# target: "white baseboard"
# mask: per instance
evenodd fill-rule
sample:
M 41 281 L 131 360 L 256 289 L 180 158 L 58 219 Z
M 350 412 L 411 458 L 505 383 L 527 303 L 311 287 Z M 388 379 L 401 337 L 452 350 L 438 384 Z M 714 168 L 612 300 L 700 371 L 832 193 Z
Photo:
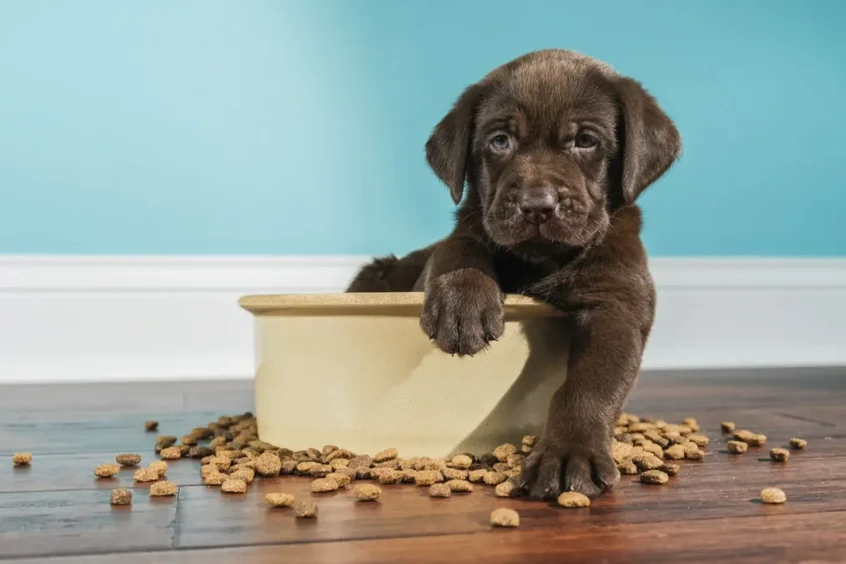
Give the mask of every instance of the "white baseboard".
M 0 382 L 93 381 L 246 378 L 253 373 L 252 317 L 237 306 L 237 298 L 247 293 L 301 293 L 342 291 L 365 257 L 98 257 L 0 256 Z M 644 361 L 644 369 L 846 365 L 846 260 L 657 258 L 651 264 L 659 295 L 656 323 Z

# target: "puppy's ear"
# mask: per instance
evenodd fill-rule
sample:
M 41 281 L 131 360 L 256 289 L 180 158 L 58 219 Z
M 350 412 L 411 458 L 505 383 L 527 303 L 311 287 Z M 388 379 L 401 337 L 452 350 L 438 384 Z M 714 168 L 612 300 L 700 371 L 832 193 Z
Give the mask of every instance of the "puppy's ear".
M 429 165 L 442 182 L 448 186 L 453 200 L 457 205 L 461 200 L 464 189 L 468 157 L 471 149 L 475 110 L 482 96 L 482 85 L 476 84 L 467 88 L 458 99 L 451 110 L 437 125 L 425 146 L 426 157 Z
M 621 184 L 624 201 L 629 204 L 635 201 L 642 191 L 659 178 L 673 163 L 681 153 L 681 141 L 680 134 L 671 120 L 661 109 L 654 98 L 637 82 L 629 78 L 621 77 L 618 82 L 618 90 L 623 119 L 620 143 L 621 161 Z

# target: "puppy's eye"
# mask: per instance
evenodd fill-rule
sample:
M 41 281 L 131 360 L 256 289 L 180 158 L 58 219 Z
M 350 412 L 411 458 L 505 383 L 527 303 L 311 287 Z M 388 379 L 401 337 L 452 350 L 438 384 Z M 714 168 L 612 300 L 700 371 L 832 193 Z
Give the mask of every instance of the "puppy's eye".
M 499 134 L 490 139 L 489 146 L 493 151 L 498 152 L 504 152 L 508 151 L 511 147 L 511 141 L 509 136 L 504 134 Z
M 575 147 L 582 149 L 588 149 L 596 147 L 598 143 L 597 138 L 593 135 L 589 133 L 580 133 L 575 140 Z

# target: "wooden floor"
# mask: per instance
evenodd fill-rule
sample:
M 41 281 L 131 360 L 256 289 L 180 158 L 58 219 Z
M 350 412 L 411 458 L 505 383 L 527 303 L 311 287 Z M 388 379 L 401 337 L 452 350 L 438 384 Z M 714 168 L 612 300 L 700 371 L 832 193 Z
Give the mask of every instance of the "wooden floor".
M 408 486 L 384 486 L 382 500 L 374 504 L 354 504 L 351 493 L 314 494 L 320 509 L 317 521 L 294 520 L 289 510 L 269 510 L 262 501 L 265 491 L 289 491 L 301 498 L 311 497 L 306 478 L 256 479 L 246 496 L 225 495 L 201 484 L 196 460 L 174 461 L 167 477 L 181 486 L 177 499 L 150 499 L 144 485 L 134 484 L 131 470 L 122 471 L 116 479 L 96 480 L 91 470 L 120 452 L 139 452 L 150 462 L 155 434 L 143 432 L 142 421 L 151 418 L 161 421 L 160 433 L 180 435 L 221 415 L 252 409 L 249 382 L 145 385 L 19 386 L 0 388 L 0 487 L 0 560 L 90 564 L 150 562 L 256 563 L 297 562 L 468 562 L 846 562 L 846 369 L 644 375 L 629 405 L 629 411 L 674 420 L 695 416 L 712 439 L 704 462 L 685 462 L 681 472 L 667 487 L 645 486 L 626 476 L 615 490 L 586 509 L 568 510 L 541 502 L 495 498 L 490 487 L 447 499 L 428 499 L 424 490 Z M 753 449 L 744 456 L 728 456 L 717 423 L 727 419 L 770 437 L 766 448 Z M 491 530 L 488 513 L 497 506 L 515 507 L 521 514 L 521 528 Z M 794 435 L 810 440 L 807 450 L 793 453 L 787 465 L 768 461 L 768 447 L 783 446 Z M 133 506 L 112 508 L 108 502 L 110 489 L 119 485 L 134 488 Z M 757 499 L 760 490 L 771 485 L 785 490 L 789 502 L 781 506 L 762 505 Z M 16 451 L 33 451 L 35 460 L 30 468 L 13 468 L 9 455 Z

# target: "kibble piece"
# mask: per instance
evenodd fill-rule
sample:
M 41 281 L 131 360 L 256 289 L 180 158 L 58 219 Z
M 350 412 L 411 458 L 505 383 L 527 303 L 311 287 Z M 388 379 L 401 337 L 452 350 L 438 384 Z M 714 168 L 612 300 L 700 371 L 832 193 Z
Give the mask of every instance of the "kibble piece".
M 730 453 L 735 454 L 742 454 L 746 452 L 748 448 L 747 443 L 740 441 L 728 441 L 727 446 Z
M 618 464 L 618 469 L 622 475 L 636 475 L 638 472 L 638 468 L 634 462 L 630 460 L 628 460 L 619 465 Z
M 670 476 L 676 476 L 680 470 L 680 465 L 673 463 L 665 462 L 659 470 Z
M 570 491 L 561 493 L 557 499 L 557 502 L 560 506 L 570 508 L 577 508 L 588 507 L 590 504 L 590 499 L 586 496 L 578 492 Z
M 32 460 L 32 454 L 27 452 L 21 452 L 17 453 L 14 453 L 12 457 L 13 464 L 16 466 L 25 466 L 30 464 Z
M 309 501 L 301 501 L 294 504 L 293 506 L 296 518 L 306 519 L 315 518 L 317 517 L 318 509 L 316 503 Z
M 242 494 L 247 491 L 247 483 L 240 479 L 230 477 L 223 482 L 221 486 L 221 490 L 226 493 L 231 493 Z
M 153 432 L 157 430 L 159 424 L 157 421 L 151 420 L 147 420 L 149 421 L 145 421 L 144 425 L 145 431 L 149 432 Z
M 314 448 L 307 448 L 306 452 L 308 456 L 311 460 L 317 461 L 321 458 L 322 454 L 321 451 L 318 450 Z
M 766 435 L 762 434 L 756 434 L 750 439 L 749 444 L 752 446 L 762 446 L 766 443 L 767 439 Z
M 708 446 L 709 441 L 708 437 L 704 435 L 700 434 L 692 434 L 687 437 L 689 441 L 693 442 L 695 444 L 700 447 Z
M 521 444 L 521 451 L 526 454 L 531 453 L 535 446 L 537 442 L 537 437 L 532 435 L 527 435 L 523 437 Z
M 228 475 L 216 471 L 203 477 L 203 483 L 207 485 L 214 486 L 220 486 L 228 479 Z
M 332 469 L 337 471 L 339 469 L 348 467 L 349 463 L 349 459 L 343 458 L 334 458 L 329 464 Z
M 131 504 L 132 496 L 131 490 L 123 488 L 119 488 L 111 490 L 110 503 L 112 505 L 127 505 Z
M 650 453 L 636 456 L 632 458 L 632 462 L 642 471 L 653 470 L 659 468 L 663 465 L 663 460 Z
M 163 460 L 158 460 L 151 462 L 148 466 L 149 469 L 156 472 L 160 478 L 165 475 L 168 469 L 168 463 Z
M 255 461 L 256 467 L 256 471 L 262 476 L 269 477 L 278 475 L 282 468 L 282 462 L 277 455 L 267 452 L 257 457 Z
M 515 468 L 520 466 L 522 462 L 525 458 L 525 455 L 519 453 L 512 455 L 510 455 L 505 463 L 511 468 Z
M 231 478 L 239 479 L 243 481 L 248 484 L 252 482 L 255 476 L 254 470 L 247 468 L 242 468 L 238 470 L 230 473 Z
M 436 483 L 443 481 L 443 475 L 438 470 L 422 470 L 415 473 L 415 484 L 418 486 L 430 486 Z
M 273 507 L 288 507 L 292 505 L 295 501 L 295 497 L 291 494 L 285 493 L 268 493 L 265 497 L 265 501 Z
M 311 469 L 314 467 L 319 466 L 319 463 L 312 461 L 305 461 L 297 464 L 296 469 L 297 473 L 305 475 L 310 473 Z
M 416 483 L 416 477 L 417 471 L 413 470 L 401 470 L 402 477 L 401 480 L 402 483 Z M 446 474 L 444 474 L 445 480 L 446 478 Z M 445 469 L 448 470 L 450 469 Z
M 519 515 L 516 510 L 505 508 L 498 508 L 493 511 L 490 517 L 491 525 L 495 527 L 519 527 Z
M 763 503 L 768 504 L 781 504 L 786 502 L 786 495 L 781 489 L 775 488 L 766 488 L 761 491 L 760 497 Z
M 473 485 L 469 482 L 465 480 L 454 479 L 447 482 L 446 481 L 446 485 L 454 492 L 468 493 L 473 491 Z
M 187 456 L 191 458 L 197 459 L 201 459 L 214 454 L 214 450 L 212 448 L 203 446 L 193 446 L 189 451 Z
M 683 446 L 678 444 L 675 444 L 664 451 L 664 457 L 671 460 L 680 460 L 685 458 L 685 450 Z
M 347 467 L 356 470 L 357 472 L 360 470 L 369 470 L 373 460 L 370 456 L 366 455 L 362 455 L 351 458 L 349 463 Z
M 699 431 L 698 430 L 699 425 L 695 418 L 689 417 L 683 419 L 682 424 L 689 427 L 695 431 Z
M 804 449 L 807 445 L 807 441 L 803 439 L 799 438 L 791 438 L 789 442 L 790 446 L 795 449 Z
M 354 490 L 354 495 L 358 501 L 374 501 L 378 499 L 381 494 L 381 490 L 378 486 L 371 484 L 364 484 L 356 486 Z
M 689 447 L 685 446 L 685 458 L 688 460 L 704 460 L 705 453 L 694 444 L 692 443 L 688 443 L 692 446 Z
M 209 442 L 209 449 L 215 449 L 222 446 L 226 445 L 227 441 L 226 437 L 222 436 L 217 436 Z
M 510 497 L 513 495 L 515 488 L 514 484 L 510 481 L 504 481 L 496 486 L 495 491 L 495 495 L 498 497 Z
M 175 483 L 167 481 L 160 481 L 152 484 L 149 489 L 149 496 L 156 497 L 173 496 L 177 494 L 178 488 Z
M 446 480 L 466 480 L 468 476 L 469 472 L 465 470 L 453 468 L 445 468 L 442 473 Z
M 192 446 L 196 446 L 198 442 L 197 436 L 193 435 L 186 435 L 182 437 L 181 442 L 182 445 Z
M 663 485 L 667 483 L 669 479 L 669 475 L 660 470 L 655 469 L 644 472 L 640 475 L 640 481 L 645 484 Z
M 748 430 L 742 429 L 734 432 L 734 439 L 742 442 L 749 443 L 755 436 L 755 434 Z
M 153 482 L 159 479 L 160 475 L 156 470 L 149 468 L 141 468 L 134 473 L 134 480 L 138 482 Z
M 386 469 L 383 471 L 378 473 L 378 477 L 377 478 L 380 483 L 384 485 L 397 484 L 403 481 L 405 477 L 405 471 L 395 470 L 390 469 Z
M 451 496 L 452 490 L 448 484 L 442 483 L 437 483 L 429 486 L 429 496 L 435 498 L 447 498 Z
M 506 473 L 512 468 L 506 463 L 497 463 L 493 466 L 492 470 L 495 472 Z
M 483 480 L 485 484 L 494 486 L 500 484 L 508 479 L 508 475 L 503 472 L 494 472 L 496 471 L 486 473 Z
M 468 475 L 468 480 L 475 483 L 482 482 L 484 478 L 488 471 L 484 469 L 479 469 L 477 470 L 471 470 Z
M 513 444 L 507 443 L 502 445 L 501 445 L 494 449 L 493 454 L 499 462 L 506 462 L 509 456 L 514 454 L 517 452 L 517 448 Z
M 323 493 L 335 491 L 339 488 L 339 484 L 334 480 L 327 478 L 319 478 L 311 481 L 311 491 L 317 493 Z
M 291 459 L 287 459 L 281 462 L 281 468 L 280 473 L 285 475 L 289 475 L 293 473 L 296 469 L 296 468 L 299 463 L 295 460 Z M 257 468 L 255 461 L 254 462 L 254 468 L 258 469 Z
M 373 460 L 378 463 L 383 462 L 397 458 L 398 452 L 396 448 L 390 448 L 384 450 L 377 453 L 373 456 Z
M 173 460 L 181 458 L 181 448 L 174 446 L 168 447 L 162 449 L 160 453 L 161 457 L 166 460 Z
M 731 433 L 735 430 L 736 426 L 737 425 L 733 422 L 729 421 L 724 421 L 720 423 L 721 429 L 723 433 Z
M 330 473 L 326 475 L 326 479 L 330 479 L 336 482 L 339 487 L 345 487 L 351 483 L 351 478 L 348 474 L 338 473 Z
M 131 467 L 136 466 L 140 463 L 142 458 L 140 454 L 130 453 L 124 453 L 116 455 L 116 462 L 122 466 L 127 467 Z
M 780 448 L 774 448 L 770 450 L 770 457 L 773 461 L 780 462 L 786 462 L 790 456 L 790 452 L 786 449 Z
M 472 460 L 469 456 L 463 455 L 457 455 L 452 458 L 451 462 L 454 469 L 465 470 L 469 468 L 472 464 Z
M 102 478 L 109 478 L 114 476 L 118 474 L 120 470 L 120 464 L 102 464 L 95 468 L 94 471 L 95 476 Z
M 642 446 L 645 451 L 650 453 L 659 458 L 664 458 L 664 450 L 658 445 L 652 442 L 648 442 Z
M 176 436 L 166 435 L 161 435 L 156 438 L 156 446 L 157 450 L 169 447 L 173 445 L 177 442 L 178 438 Z

